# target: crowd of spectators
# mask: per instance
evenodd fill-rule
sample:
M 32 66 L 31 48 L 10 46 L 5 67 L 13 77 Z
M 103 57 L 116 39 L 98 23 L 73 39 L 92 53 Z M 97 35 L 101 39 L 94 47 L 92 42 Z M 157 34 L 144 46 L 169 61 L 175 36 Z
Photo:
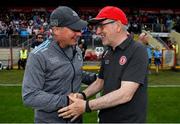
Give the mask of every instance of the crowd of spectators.
M 29 13 L 17 12 L 14 13 L 10 12 L 2 12 L 0 15 L 0 41 L 1 41 L 0 45 L 3 46 L 8 46 L 9 43 L 5 40 L 10 36 L 15 37 L 19 37 L 16 39 L 20 41 L 15 45 L 20 44 L 29 38 L 31 38 L 34 36 L 35 36 L 40 33 L 47 34 L 44 36 L 49 37 L 50 35 L 50 34 L 48 22 L 49 14 L 51 13 L 41 12 L 33 12 Z
M 12 12 L 5 9 L 1 9 L 0 18 L 0 47 L 3 46 L 9 46 L 9 41 L 7 40 L 9 36 L 18 37 L 18 41 L 19 42 L 15 41 L 15 46 L 23 42 L 28 39 L 26 38 L 31 38 L 39 33 L 45 34 L 45 38 L 49 38 L 51 33 L 49 29 L 49 18 L 50 12 L 42 11 L 44 12 Z M 137 34 L 141 33 L 142 28 L 143 29 L 148 30 L 156 32 L 169 32 L 174 28 L 179 32 L 180 15 L 168 14 L 159 14 L 139 13 L 133 14 L 129 13 L 128 15 L 129 23 L 128 28 L 129 32 L 132 32 Z M 82 18 L 86 20 L 90 19 L 96 15 L 96 11 L 91 11 L 93 12 L 79 12 Z M 85 41 L 88 40 L 88 41 L 93 39 L 92 38 L 93 33 L 89 30 L 94 28 L 90 27 L 87 29 L 85 29 L 83 33 Z

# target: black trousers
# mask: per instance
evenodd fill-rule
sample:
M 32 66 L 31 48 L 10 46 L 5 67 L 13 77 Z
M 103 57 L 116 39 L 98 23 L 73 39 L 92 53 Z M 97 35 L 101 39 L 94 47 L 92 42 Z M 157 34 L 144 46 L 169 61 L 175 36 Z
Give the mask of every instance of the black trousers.
M 27 59 L 19 59 L 18 62 L 18 69 L 21 69 L 21 66 L 24 70 L 26 65 Z

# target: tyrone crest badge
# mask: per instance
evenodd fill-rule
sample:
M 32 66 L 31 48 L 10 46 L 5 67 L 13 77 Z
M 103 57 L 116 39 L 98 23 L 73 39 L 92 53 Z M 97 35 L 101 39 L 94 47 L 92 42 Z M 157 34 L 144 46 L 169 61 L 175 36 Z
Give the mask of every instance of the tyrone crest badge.
M 127 60 L 126 56 L 121 56 L 119 60 L 119 64 L 122 65 L 124 65 L 127 61 Z

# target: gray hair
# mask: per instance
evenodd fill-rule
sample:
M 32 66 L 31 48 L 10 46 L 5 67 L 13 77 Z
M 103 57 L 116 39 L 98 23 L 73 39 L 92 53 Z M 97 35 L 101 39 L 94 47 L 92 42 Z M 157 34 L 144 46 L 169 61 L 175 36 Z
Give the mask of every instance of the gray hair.
M 128 27 L 127 25 L 122 24 L 122 29 L 123 31 L 127 31 Z M 106 19 L 110 21 L 116 21 L 111 19 L 110 19 Z

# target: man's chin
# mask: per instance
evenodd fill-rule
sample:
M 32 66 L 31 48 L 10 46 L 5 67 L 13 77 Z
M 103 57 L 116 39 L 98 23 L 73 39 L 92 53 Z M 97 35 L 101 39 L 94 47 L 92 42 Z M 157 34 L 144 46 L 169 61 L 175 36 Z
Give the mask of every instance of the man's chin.
M 73 46 L 78 44 L 78 42 L 75 42 L 71 44 Z
M 79 44 L 78 43 L 77 40 L 74 44 L 75 45 Z
M 109 45 L 105 42 L 103 42 L 101 43 L 105 46 Z

